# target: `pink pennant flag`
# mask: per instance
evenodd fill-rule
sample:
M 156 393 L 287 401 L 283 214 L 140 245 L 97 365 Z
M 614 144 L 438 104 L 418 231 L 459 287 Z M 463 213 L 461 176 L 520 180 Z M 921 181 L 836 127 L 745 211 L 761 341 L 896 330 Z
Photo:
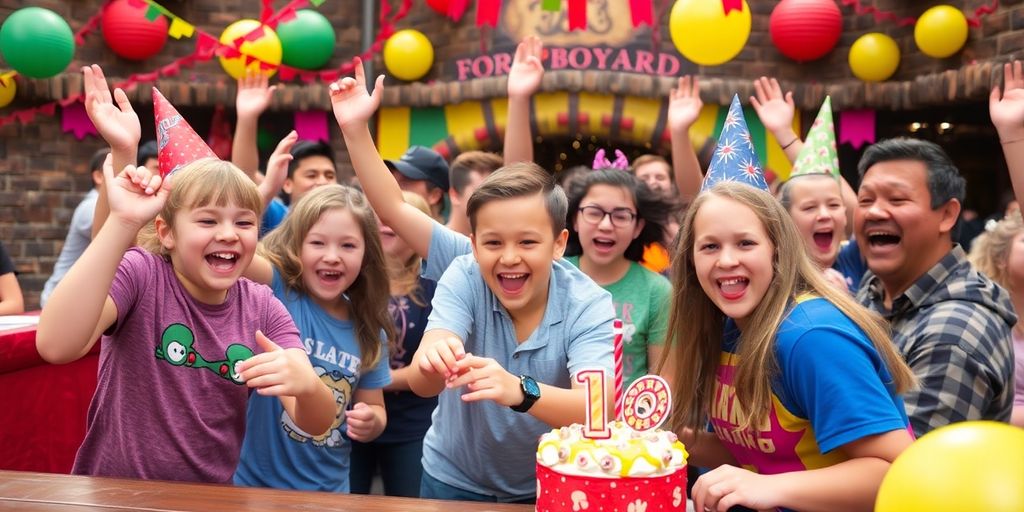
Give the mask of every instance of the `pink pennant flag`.
M 315 111 L 296 111 L 294 114 L 294 127 L 300 140 L 317 140 L 329 142 L 328 126 L 326 112 L 313 110 Z
M 461 20 L 468 6 L 468 0 L 449 0 L 447 14 L 452 20 L 457 22 Z
M 82 140 L 88 135 L 96 136 L 99 134 L 87 114 L 83 102 L 78 101 L 65 106 L 62 110 L 61 128 L 63 133 L 73 133 L 77 140 Z
M 567 9 L 568 13 L 568 27 L 570 31 L 579 30 L 585 30 L 587 26 L 587 0 L 568 0 L 568 5 Z
M 495 28 L 497 26 L 501 4 L 501 0 L 478 0 L 477 15 L 476 25 L 481 26 L 488 25 Z
M 846 110 L 839 112 L 839 143 L 850 143 L 854 149 L 859 149 L 865 144 L 870 144 L 876 141 L 875 120 L 876 114 L 874 110 L 864 109 L 866 110 Z
M 630 0 L 632 23 L 633 27 L 636 28 L 644 24 L 651 26 L 653 26 L 652 0 Z

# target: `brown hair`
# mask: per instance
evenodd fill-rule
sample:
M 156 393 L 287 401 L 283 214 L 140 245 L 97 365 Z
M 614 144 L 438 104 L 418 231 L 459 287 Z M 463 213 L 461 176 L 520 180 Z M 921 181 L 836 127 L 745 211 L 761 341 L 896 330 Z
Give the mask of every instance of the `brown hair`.
M 479 151 L 470 151 L 459 154 L 451 163 L 449 174 L 451 188 L 455 190 L 457 194 L 462 194 L 469 183 L 469 176 L 474 172 L 478 172 L 484 177 L 492 173 L 503 165 L 503 161 L 502 157 L 494 153 Z
M 494 201 L 536 195 L 542 195 L 551 221 L 553 233 L 556 238 L 565 228 L 566 223 L 567 201 L 564 191 L 556 185 L 552 176 L 539 166 L 531 162 L 519 162 L 500 168 L 485 179 L 469 198 L 467 212 L 472 230 L 475 234 L 476 224 L 476 214 L 483 205 Z
M 229 204 L 255 212 L 258 222 L 263 212 L 263 201 L 257 187 L 247 175 L 232 163 L 214 158 L 203 158 L 186 165 L 171 175 L 171 193 L 158 215 L 172 230 L 175 225 L 175 214 L 183 210 L 205 207 L 211 205 L 222 207 Z M 157 236 L 154 222 L 150 222 L 139 232 L 138 245 L 155 254 L 168 258 L 170 253 L 162 244 Z
M 354 188 L 333 184 L 315 188 L 296 203 L 280 226 L 265 237 L 257 250 L 279 271 L 284 282 L 288 288 L 300 293 L 308 293 L 302 279 L 301 249 L 307 234 L 326 212 L 337 209 L 348 210 L 360 226 L 364 240 L 365 248 L 359 275 L 338 300 L 348 302 L 360 351 L 361 367 L 364 371 L 373 368 L 380 360 L 382 354 L 380 332 L 384 332 L 389 341 L 395 338 L 393 322 L 388 312 L 388 281 L 377 221 L 363 194 Z
M 985 274 L 998 284 L 1013 292 L 1007 268 L 1012 243 L 1015 236 L 1024 230 L 1024 224 L 1020 212 L 1015 212 L 1005 217 L 990 227 L 986 225 L 986 231 L 974 239 L 968 258 L 971 263 L 979 271 Z
M 397 295 L 408 296 L 416 304 L 421 307 L 425 307 L 429 304 L 419 296 L 419 280 L 422 261 L 418 254 L 413 253 L 408 260 L 397 265 L 388 265 L 389 277 L 392 289 L 398 290 Z M 429 205 L 423 197 L 413 192 L 403 191 L 402 194 L 405 202 L 413 206 L 429 216 L 431 211 Z
M 674 178 L 671 165 L 663 156 L 655 154 L 645 154 L 635 159 L 630 166 L 630 172 L 635 175 L 636 169 L 644 165 L 651 163 L 661 163 L 667 166 L 667 173 L 670 178 L 670 181 L 674 181 Z
M 673 382 L 678 384 L 674 392 L 670 426 L 677 427 L 703 428 L 711 409 L 716 371 L 719 364 L 724 323 L 724 316 L 706 294 L 698 281 L 693 260 L 695 238 L 694 221 L 703 204 L 711 197 L 727 198 L 749 207 L 760 220 L 774 248 L 772 280 L 764 296 L 749 317 L 749 324 L 741 335 L 735 381 L 737 405 L 742 412 L 740 428 L 759 426 L 766 422 L 772 399 L 771 380 L 778 370 L 774 352 L 777 330 L 797 297 L 808 293 L 826 299 L 859 327 L 870 340 L 891 373 L 895 390 L 900 393 L 914 385 L 914 376 L 892 344 L 888 332 L 888 326 L 881 317 L 858 304 L 845 290 L 840 290 L 829 283 L 807 254 L 804 243 L 786 210 L 768 193 L 740 183 L 721 183 L 696 197 L 684 219 L 672 269 L 673 297 L 666 339 L 673 342 L 660 361 L 663 368 L 670 361 L 674 369 Z

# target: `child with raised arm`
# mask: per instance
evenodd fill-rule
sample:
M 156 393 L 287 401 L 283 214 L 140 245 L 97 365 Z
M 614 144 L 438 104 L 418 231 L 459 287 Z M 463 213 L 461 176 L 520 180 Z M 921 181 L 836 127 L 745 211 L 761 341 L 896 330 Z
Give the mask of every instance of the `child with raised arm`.
M 1024 143 L 1024 67 L 1020 60 L 1004 63 L 1003 72 L 1004 83 L 1001 90 L 998 84 L 994 86 L 990 96 L 990 117 L 997 131 L 1007 165 L 1015 197 L 1019 204 L 1024 204 Z
M 345 78 L 330 86 L 331 100 L 357 175 L 378 215 L 427 261 L 426 276 L 438 276 L 447 268 L 437 285 L 428 326 L 413 362 L 418 370 L 409 376 L 410 389 L 422 396 L 440 395 L 433 423 L 424 440 L 422 496 L 430 498 L 512 502 L 529 502 L 535 500 L 535 449 L 538 436 L 552 427 L 585 421 L 586 391 L 571 378 L 579 371 L 596 367 L 610 371 L 613 307 L 609 295 L 573 266 L 560 260 L 566 244 L 566 198 L 546 171 L 524 162 L 500 169 L 484 180 L 470 198 L 467 209 L 472 231 L 470 239 L 451 231 L 402 200 L 401 192 L 375 149 L 366 123 L 379 106 L 384 77 L 379 77 L 372 97 L 367 91 L 361 62 L 357 60 L 355 78 Z
M 246 436 L 234 482 L 239 485 L 339 492 L 349 492 L 349 462 L 352 440 L 367 442 L 379 436 L 386 424 L 382 388 L 391 382 L 387 360 L 386 341 L 393 337 L 393 328 L 387 310 L 387 276 L 375 217 L 360 191 L 334 184 L 316 188 L 295 204 L 283 223 L 266 237 L 244 276 L 270 287 L 294 319 L 310 362 L 319 379 L 333 392 L 333 421 L 326 432 L 308 432 L 291 420 L 277 399 L 253 394 L 249 401 Z M 289 144 L 281 144 L 270 160 L 267 179 L 286 172 Z
M 212 154 L 208 147 L 196 145 L 193 153 L 180 157 L 167 155 L 160 172 L 176 171 L 166 179 L 141 167 L 128 166 L 115 176 L 110 161 L 103 168 L 110 214 L 97 236 L 54 291 L 40 320 L 36 346 L 43 358 L 56 364 L 81 358 L 103 334 L 97 389 L 88 414 L 86 435 L 72 470 L 77 474 L 209 482 L 229 482 L 237 462 L 245 428 L 245 409 L 250 391 L 278 398 L 294 422 L 306 431 L 321 432 L 329 427 L 333 410 L 331 393 L 316 377 L 302 349 L 293 321 L 267 288 L 239 278 L 253 256 L 262 203 L 254 183 L 234 166 L 211 157 L 188 161 L 197 154 Z M 202 144 L 201 140 L 154 89 L 158 121 L 175 141 Z M 87 76 L 87 99 L 106 87 L 105 79 Z M 140 229 L 156 217 L 140 248 L 131 248 Z M 132 110 L 121 90 L 122 109 Z

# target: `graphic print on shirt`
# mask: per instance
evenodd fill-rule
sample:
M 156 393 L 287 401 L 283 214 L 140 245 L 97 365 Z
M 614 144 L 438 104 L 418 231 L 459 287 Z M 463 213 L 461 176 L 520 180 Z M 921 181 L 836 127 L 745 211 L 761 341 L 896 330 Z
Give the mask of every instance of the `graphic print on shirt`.
M 344 375 L 338 370 L 330 371 L 320 366 L 315 366 L 314 369 L 319 377 L 333 393 L 336 405 L 336 415 L 329 429 L 321 435 L 313 436 L 307 433 L 297 426 L 288 415 L 286 411 L 281 412 L 281 425 L 290 439 L 302 443 L 311 441 L 314 446 L 333 448 L 343 444 L 343 439 L 340 427 L 344 422 L 345 416 L 344 412 L 351 402 L 354 385 L 356 380 L 355 376 Z
M 197 341 L 191 329 L 180 323 L 170 324 L 163 332 L 160 345 L 156 346 L 155 355 L 157 359 L 165 360 L 172 365 L 208 369 L 223 378 L 240 385 L 244 383 L 236 368 L 237 364 L 253 356 L 253 351 L 247 346 L 239 344 L 232 344 L 227 347 L 224 359 L 220 360 L 207 361 L 196 349 Z
M 396 340 L 404 340 L 407 332 L 410 328 L 414 328 L 415 324 L 410 322 L 408 315 L 409 305 L 408 296 L 391 296 L 388 302 L 388 313 L 394 321 L 396 329 Z M 404 358 L 406 354 L 406 349 L 402 343 L 396 343 L 389 347 L 390 357 L 390 367 L 393 369 L 399 369 L 405 366 Z

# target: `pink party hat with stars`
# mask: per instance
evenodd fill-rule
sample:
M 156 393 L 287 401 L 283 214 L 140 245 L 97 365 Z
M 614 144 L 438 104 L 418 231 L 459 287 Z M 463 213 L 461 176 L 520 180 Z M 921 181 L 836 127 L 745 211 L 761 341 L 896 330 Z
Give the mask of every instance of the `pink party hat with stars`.
M 769 190 L 763 170 L 753 145 L 738 95 L 734 96 L 727 115 L 707 174 L 702 184 L 701 191 L 709 189 L 718 183 L 730 181 L 743 183 L 765 191 Z
M 217 158 L 215 154 L 205 142 L 192 128 L 162 94 L 154 86 L 152 90 L 158 151 L 158 160 L 160 173 L 163 178 L 170 175 L 184 166 L 199 159 L 210 157 Z

